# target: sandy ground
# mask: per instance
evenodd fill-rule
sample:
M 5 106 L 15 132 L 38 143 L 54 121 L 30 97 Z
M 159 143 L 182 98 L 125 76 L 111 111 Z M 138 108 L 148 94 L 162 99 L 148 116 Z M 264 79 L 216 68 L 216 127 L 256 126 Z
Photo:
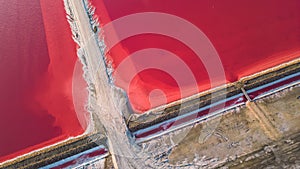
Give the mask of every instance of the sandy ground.
M 292 144 L 294 146 L 298 147 L 299 142 L 291 140 L 291 138 L 297 139 L 300 129 L 300 102 L 299 98 L 300 94 L 300 87 L 294 87 L 258 101 L 256 106 L 261 109 L 266 118 L 264 121 L 268 121 L 270 126 L 275 133 L 270 133 L 274 135 L 277 134 L 275 138 L 269 135 L 265 128 L 264 124 L 261 119 L 257 119 L 253 112 L 246 106 L 234 110 L 230 112 L 226 112 L 223 116 L 196 124 L 190 128 L 189 132 L 180 143 L 172 148 L 168 156 L 169 163 L 176 166 L 178 164 L 197 167 L 213 168 L 227 162 L 239 160 L 240 157 L 250 154 L 261 149 L 266 149 L 271 148 L 278 141 L 286 142 L 286 145 Z M 279 167 L 283 167 L 296 165 L 300 166 L 299 156 L 295 156 L 297 157 L 288 164 L 283 163 L 275 164 Z M 171 139 L 183 133 L 179 132 L 174 135 L 165 136 L 160 140 L 166 140 Z M 217 125 L 216 129 L 211 134 L 209 127 L 213 126 Z M 299 151 L 293 152 L 294 150 L 288 156 L 294 156 L 300 153 Z M 274 155 L 281 155 L 275 153 Z M 289 146 L 283 146 L 284 148 Z M 182 132 L 187 132 L 183 130 Z M 259 158 L 259 156 L 254 158 Z

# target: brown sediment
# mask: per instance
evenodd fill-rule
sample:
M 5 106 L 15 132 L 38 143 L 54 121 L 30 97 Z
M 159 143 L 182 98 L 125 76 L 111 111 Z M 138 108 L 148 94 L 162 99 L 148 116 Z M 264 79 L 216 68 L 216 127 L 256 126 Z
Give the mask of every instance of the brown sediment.
M 186 136 L 177 146 L 173 148 L 168 158 L 171 164 L 183 163 L 186 158 L 188 163 L 194 164 L 196 156 L 204 159 L 198 159 L 197 164 L 204 165 L 208 168 L 217 168 L 221 167 L 230 168 L 265 168 L 274 166 L 280 168 L 291 168 L 294 166 L 300 166 L 300 132 L 300 125 L 299 127 L 300 116 L 299 111 L 300 105 L 297 99 L 300 93 L 300 86 L 299 85 L 281 91 L 251 103 L 256 103 L 260 110 L 265 115 L 258 120 L 254 115 L 249 106 L 243 106 L 238 109 L 230 111 L 219 117 L 221 119 L 213 118 L 208 121 L 204 121 L 194 125 Z M 272 129 L 277 131 L 279 137 L 273 136 L 266 132 L 265 126 L 260 121 L 261 118 L 268 122 Z M 206 125 L 210 126 L 215 122 L 216 129 L 211 134 L 204 129 Z M 210 135 L 206 140 L 202 141 L 201 134 Z M 210 163 L 209 159 L 218 159 Z
M 289 137 L 273 142 L 272 146 L 268 147 L 264 147 L 258 150 L 240 157 L 235 160 L 219 166 L 220 167 L 236 169 L 253 168 L 268 168 L 266 167 L 275 168 L 280 168 L 284 166 L 288 168 L 299 167 L 300 153 L 300 133 L 296 133 L 294 134 L 289 136 Z
M 133 111 L 131 116 L 127 117 L 128 125 L 129 129 L 133 132 L 153 125 L 172 118 L 176 117 L 180 114 L 184 114 L 208 105 L 214 102 L 242 93 L 242 86 L 245 90 L 249 90 L 263 85 L 269 83 L 273 82 L 284 77 L 295 73 L 300 72 L 300 59 L 296 59 L 294 60 L 277 66 L 255 74 L 250 76 L 245 77 L 240 80 L 236 82 L 200 93 L 190 97 L 169 104 L 165 106 L 158 107 L 148 111 L 141 115 L 135 114 Z
M 107 158 L 106 156 L 104 169 L 114 169 L 113 165 L 112 158 L 113 157 L 109 156 Z
M 280 138 L 280 134 L 279 133 L 269 120 L 266 115 L 264 111 L 261 109 L 259 105 L 254 102 L 247 102 L 246 105 L 248 109 L 249 109 L 251 113 L 250 114 L 256 118 L 259 122 L 261 127 L 265 133 L 269 138 L 273 140 L 278 140 L 276 139 Z

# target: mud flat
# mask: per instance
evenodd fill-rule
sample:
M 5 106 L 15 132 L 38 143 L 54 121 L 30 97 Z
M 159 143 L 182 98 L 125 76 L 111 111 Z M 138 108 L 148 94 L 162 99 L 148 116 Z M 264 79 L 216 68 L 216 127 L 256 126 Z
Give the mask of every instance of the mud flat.
M 151 155 L 156 162 L 158 161 L 156 168 L 174 168 L 179 169 L 202 168 L 250 168 L 296 168 L 300 167 L 300 109 L 300 86 L 298 85 L 278 92 L 267 97 L 258 100 L 254 102 L 265 116 L 264 121 L 268 121 L 272 128 L 278 135 L 275 140 L 265 131 L 264 123 L 253 114 L 253 110 L 244 105 L 233 110 L 229 111 L 218 117 L 205 120 L 188 127 L 166 134 L 158 138 L 140 144 L 144 151 Z M 106 164 L 105 168 L 110 169 L 114 167 L 109 156 L 106 160 Z

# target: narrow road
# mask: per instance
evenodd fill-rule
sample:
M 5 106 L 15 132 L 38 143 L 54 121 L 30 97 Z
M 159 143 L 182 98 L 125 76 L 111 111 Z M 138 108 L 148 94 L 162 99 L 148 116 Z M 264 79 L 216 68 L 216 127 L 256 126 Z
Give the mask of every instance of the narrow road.
M 147 168 L 144 163 L 143 157 L 139 157 L 134 150 L 135 146 L 130 139 L 126 134 L 126 126 L 121 114 L 122 106 L 126 99 L 120 95 L 120 92 L 110 84 L 108 77 L 106 73 L 106 69 L 102 54 L 97 44 L 97 35 L 93 33 L 92 29 L 90 25 L 89 18 L 85 8 L 82 0 L 69 0 L 70 7 L 73 11 L 75 23 L 78 28 L 78 33 L 80 37 L 80 46 L 85 52 L 88 71 L 89 76 L 91 76 L 92 82 L 95 85 L 96 95 L 95 103 L 90 103 L 94 108 L 97 112 L 95 112 L 98 116 L 100 120 L 105 129 L 108 140 L 108 147 L 113 159 L 114 167 L 122 169 L 128 169 L 135 168 L 133 169 L 143 168 L 141 169 Z

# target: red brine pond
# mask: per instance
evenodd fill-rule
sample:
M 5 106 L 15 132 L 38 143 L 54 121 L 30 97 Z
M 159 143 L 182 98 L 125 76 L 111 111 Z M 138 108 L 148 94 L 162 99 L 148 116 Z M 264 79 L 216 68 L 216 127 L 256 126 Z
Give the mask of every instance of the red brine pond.
M 79 84 L 74 85 L 74 79 L 80 78 L 82 74 L 79 68 L 79 73 L 78 77 L 73 78 L 74 67 L 77 60 L 76 50 L 77 46 L 72 39 L 72 34 L 66 16 L 62 0 L 48 1 L 50 0 L 0 0 L 0 7 L 0 79 L 1 77 L 0 89 L 0 162 L 10 159 L 29 152 L 81 134 L 85 131 L 87 123 L 79 121 L 75 110 L 84 110 L 84 102 L 75 104 L 72 93 L 74 86 L 80 87 L 85 94 L 85 88 L 83 79 L 79 80 Z M 87 116 L 87 113 L 82 116 Z
M 117 0 L 91 0 L 92 5 L 96 7 L 95 14 L 104 28 L 112 22 L 117 24 L 103 34 L 107 43 L 111 42 L 110 38 L 116 34 L 121 39 L 116 45 L 110 46 L 106 56 L 115 71 L 113 75 L 115 79 L 115 84 L 126 90 L 133 110 L 138 113 L 142 113 L 152 108 L 184 98 L 213 87 L 236 81 L 240 78 L 300 57 L 300 0 L 256 0 L 248 1 L 232 0 L 228 1 L 206 0 L 193 0 L 188 2 L 183 0 L 166 0 L 162 1 L 140 0 L 121 1 Z M 0 0 L 0 76 L 1 80 L 0 87 L 0 162 L 10 159 L 29 152 L 81 134 L 85 131 L 88 122 L 77 120 L 89 117 L 84 109 L 86 94 L 85 84 L 82 78 L 81 67 L 77 60 L 76 51 L 77 46 L 72 39 L 72 34 L 66 16 L 62 0 Z M 196 40 L 200 37 L 188 28 L 198 29 L 203 43 L 185 43 L 191 40 Z M 195 48 L 201 49 L 196 54 Z M 218 58 L 213 57 L 217 52 Z M 187 69 L 181 67 L 186 65 Z
M 194 0 L 190 1 L 180 0 L 166 0 L 162 1 L 142 0 L 121 1 L 117 0 L 91 0 L 91 4 L 96 8 L 95 13 L 103 29 L 102 34 L 108 46 L 108 50 L 106 56 L 115 71 L 113 75 L 116 85 L 126 90 L 133 110 L 138 113 L 142 113 L 154 107 L 160 106 L 217 86 L 238 80 L 243 77 L 253 74 L 299 57 L 300 53 L 300 1 L 296 0 L 285 1 L 281 0 L 256 0 L 248 1 L 232 0 L 228 1 L 206 0 Z M 191 40 L 197 42 L 198 35 L 190 30 L 191 26 L 203 32 L 200 43 L 185 43 Z M 219 60 L 212 57 L 211 47 L 212 45 L 219 56 Z M 191 74 L 182 67 L 187 67 L 192 72 Z M 199 53 L 194 52 L 195 46 L 199 49 Z M 191 88 L 196 84 L 196 90 Z M 207 45 L 208 38 L 211 45 Z

